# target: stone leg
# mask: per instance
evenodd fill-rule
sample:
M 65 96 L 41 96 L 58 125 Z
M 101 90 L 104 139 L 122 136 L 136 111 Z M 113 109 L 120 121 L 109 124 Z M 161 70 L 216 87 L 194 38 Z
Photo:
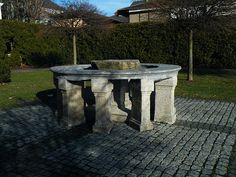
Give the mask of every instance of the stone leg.
M 58 105 L 58 116 L 60 125 L 61 125 L 67 128 L 70 128 L 74 126 L 79 125 L 85 122 L 84 109 L 84 101 L 82 97 L 83 82 L 71 82 L 65 79 L 58 79 L 57 101 Z
M 110 132 L 112 128 L 113 124 L 111 120 L 111 97 L 113 86 L 111 83 L 109 83 L 107 79 L 92 79 L 91 83 L 92 85 L 92 90 L 94 94 L 95 98 L 96 113 L 95 123 L 93 127 L 93 132 L 103 132 L 110 133 Z
M 114 87 L 113 89 L 111 105 L 112 109 L 111 111 L 112 113 L 112 121 L 119 122 L 125 122 L 128 116 L 128 114 L 130 111 L 131 103 L 129 99 L 129 97 L 128 80 L 116 80 L 112 81 Z
M 173 124 L 176 120 L 176 110 L 174 104 L 174 96 L 175 88 L 177 84 L 177 76 L 172 78 L 156 82 L 155 85 L 155 108 L 154 121 L 167 123 L 169 124 Z
M 150 80 L 144 79 L 140 80 L 132 80 L 130 81 L 131 99 L 132 104 L 131 115 L 129 120 L 129 124 L 131 127 L 140 131 L 144 131 L 151 130 L 153 129 L 153 125 L 150 119 L 150 99 L 151 93 L 154 89 L 154 82 Z

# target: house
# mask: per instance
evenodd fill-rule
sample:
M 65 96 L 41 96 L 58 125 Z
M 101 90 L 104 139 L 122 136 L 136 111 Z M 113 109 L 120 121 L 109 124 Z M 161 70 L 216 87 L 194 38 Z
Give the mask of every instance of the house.
M 129 19 L 126 17 L 122 15 L 115 15 L 113 16 L 112 16 L 109 18 L 111 22 L 111 23 L 116 24 L 125 23 L 129 23 Z
M 177 18 L 176 13 L 180 15 L 181 15 L 181 11 L 183 16 L 189 16 L 192 12 L 196 14 L 197 13 L 201 13 L 203 12 L 202 8 L 206 8 L 206 12 L 207 11 L 211 8 L 207 6 L 200 6 L 201 8 L 194 8 L 189 7 L 189 9 L 185 9 L 184 7 L 174 9 L 175 13 L 172 13 L 168 18 L 168 16 L 162 14 L 161 11 L 158 11 L 159 8 L 157 3 L 153 3 L 148 0 L 137 0 L 132 3 L 129 7 L 122 8 L 117 10 L 114 16 L 110 17 L 111 19 L 117 23 L 126 23 L 124 22 L 132 23 L 136 23 L 152 21 L 164 22 L 170 17 L 173 18 Z M 222 16 L 235 15 L 236 13 L 236 3 L 235 1 L 230 3 L 230 5 L 224 6 L 218 6 L 223 9 L 218 11 L 220 12 L 215 14 L 217 16 Z M 224 13 L 224 7 L 228 7 L 228 11 Z M 215 12 L 209 12 L 213 14 Z
M 140 1 L 135 1 L 128 7 L 127 7 L 120 9 L 117 10 L 114 16 L 110 17 L 112 19 L 117 21 L 118 24 L 118 22 L 123 23 L 121 22 L 135 23 L 151 21 L 158 19 L 158 21 L 162 21 L 167 18 L 165 18 L 156 12 L 157 7 L 155 7 L 152 3 L 148 3 L 147 4 L 148 0 L 138 0 Z M 158 16 L 160 18 L 155 18 Z M 119 19 L 123 19 L 122 21 Z M 124 20 L 125 19 L 127 20 Z

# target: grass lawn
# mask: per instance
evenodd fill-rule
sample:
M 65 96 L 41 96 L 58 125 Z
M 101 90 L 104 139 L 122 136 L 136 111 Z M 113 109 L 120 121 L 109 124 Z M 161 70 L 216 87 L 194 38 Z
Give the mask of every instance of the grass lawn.
M 26 102 L 37 101 L 38 99 L 36 95 L 39 92 L 54 88 L 52 80 L 52 74 L 50 71 L 42 70 L 35 70 L 37 71 L 19 72 L 12 72 L 12 82 L 0 86 L 0 109 L 4 109 L 21 105 Z M 176 95 L 178 96 L 198 98 L 213 99 L 236 102 L 236 75 L 230 74 L 195 74 L 193 83 L 186 81 L 186 73 L 180 73 L 178 77 L 178 85 L 176 89 Z
M 194 81 L 192 82 L 186 81 L 187 75 L 184 73 L 180 73 L 178 76 L 178 84 L 176 90 L 176 95 L 179 96 L 197 98 L 228 101 L 231 102 L 236 102 L 236 75 L 235 73 L 227 74 L 202 74 L 204 73 L 194 75 Z
M 52 74 L 50 71 L 40 70 L 36 70 L 38 71 L 17 72 L 12 72 L 11 82 L 3 85 L 0 85 L 0 109 L 3 109 L 18 106 L 24 104 L 25 102 L 29 102 L 38 100 L 37 96 L 36 95 L 38 92 L 54 88 L 54 86 L 52 80 Z

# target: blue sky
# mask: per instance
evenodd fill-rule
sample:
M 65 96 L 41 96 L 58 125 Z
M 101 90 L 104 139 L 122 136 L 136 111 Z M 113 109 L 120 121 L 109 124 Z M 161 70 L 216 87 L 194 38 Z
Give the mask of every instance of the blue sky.
M 106 15 L 108 16 L 112 16 L 116 11 L 118 9 L 129 6 L 131 4 L 132 0 L 88 0 L 88 2 L 94 5 L 101 11 Z M 62 0 L 55 0 L 55 2 L 57 2 L 59 4 L 64 1 Z

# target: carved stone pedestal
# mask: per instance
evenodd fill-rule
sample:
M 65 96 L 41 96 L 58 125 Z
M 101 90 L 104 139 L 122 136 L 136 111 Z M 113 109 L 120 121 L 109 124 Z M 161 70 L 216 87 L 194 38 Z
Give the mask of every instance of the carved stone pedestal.
M 113 82 L 112 80 L 113 86 L 113 93 L 112 98 L 111 105 L 112 121 L 119 122 L 125 122 L 127 119 L 129 111 L 130 113 L 131 107 L 131 102 L 129 99 L 129 95 L 128 80 L 114 80 Z
M 167 123 L 172 124 L 176 121 L 176 110 L 174 104 L 174 96 L 175 88 L 177 84 L 177 77 L 173 77 L 165 80 L 159 81 L 155 83 L 155 110 L 154 121 Z
M 101 79 L 92 79 L 91 82 L 92 86 L 92 90 L 94 94 L 95 98 L 96 115 L 95 116 L 95 123 L 93 127 L 93 132 L 103 132 L 110 133 L 111 130 L 113 126 L 113 124 L 111 120 L 111 98 L 113 86 L 107 79 Z
M 84 109 L 84 101 L 82 97 L 83 82 L 75 81 L 77 82 L 71 82 L 62 78 L 60 78 L 59 80 L 58 78 L 57 93 L 57 108 L 58 112 L 59 124 L 67 128 L 71 128 L 73 126 L 79 125 L 85 122 Z
M 142 80 L 131 80 L 130 83 L 130 90 L 132 106 L 131 112 L 131 116 L 128 123 L 131 127 L 137 130 L 142 131 L 152 130 L 153 129 L 153 125 L 150 119 L 150 99 L 151 93 L 154 89 L 154 82 L 150 80 L 144 79 L 140 79 Z

